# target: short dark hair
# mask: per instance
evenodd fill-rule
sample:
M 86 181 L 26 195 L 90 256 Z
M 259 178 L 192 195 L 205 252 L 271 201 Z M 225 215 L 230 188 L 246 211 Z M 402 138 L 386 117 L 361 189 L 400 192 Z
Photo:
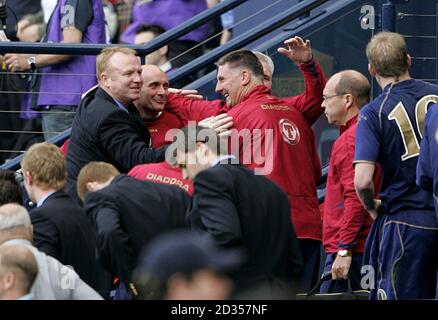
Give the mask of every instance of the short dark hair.
M 14 171 L 8 170 L 0 170 L 0 205 L 11 203 L 16 203 L 22 205 L 23 201 L 20 185 L 16 180 L 16 175 Z
M 241 67 L 249 69 L 255 76 L 263 81 L 263 67 L 260 61 L 256 55 L 252 51 L 248 50 L 238 50 L 229 53 L 219 59 L 215 65 L 220 66 L 228 64 L 233 68 Z
M 143 25 L 139 27 L 136 31 L 136 35 L 137 35 L 144 32 L 150 32 L 154 34 L 155 36 L 156 37 L 166 32 L 166 30 L 162 27 L 159 25 L 151 24 L 149 25 Z

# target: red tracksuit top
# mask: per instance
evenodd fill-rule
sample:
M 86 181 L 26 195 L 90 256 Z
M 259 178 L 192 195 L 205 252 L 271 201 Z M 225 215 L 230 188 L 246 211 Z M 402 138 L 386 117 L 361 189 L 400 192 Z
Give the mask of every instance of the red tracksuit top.
M 183 178 L 181 169 L 170 166 L 167 162 L 162 162 L 160 163 L 153 163 L 137 165 L 129 171 L 128 175 L 135 178 L 149 181 L 157 183 L 173 185 L 178 186 L 186 192 L 191 196 L 193 193 L 193 183 L 189 180 Z
M 354 252 L 363 252 L 366 239 L 368 235 L 372 222 L 370 215 L 363 206 L 357 196 L 354 185 L 354 169 L 353 165 L 355 146 L 355 142 L 357 127 L 357 115 L 349 120 L 346 125 L 340 128 L 341 134 L 334 143 L 331 155 L 328 175 L 326 185 L 326 192 L 323 217 L 323 245 L 327 253 L 334 253 L 342 249 L 350 249 Z M 376 166 L 376 173 L 374 177 L 374 182 L 377 197 L 381 178 L 380 168 Z
M 172 95 L 168 99 L 171 111 L 177 113 L 184 121 L 193 120 L 198 121 L 210 116 L 225 112 L 233 117 L 234 128 L 240 132 L 245 128 L 251 132 L 255 129 L 273 129 L 273 140 L 272 147 L 273 153 L 272 171 L 266 176 L 278 184 L 287 194 L 290 200 L 292 221 L 298 238 L 322 240 L 322 221 L 318 206 L 316 191 L 316 184 L 321 175 L 320 161 L 318 156 L 313 132 L 309 124 L 300 112 L 295 108 L 288 105 L 287 101 L 270 95 L 270 90 L 266 87 L 261 85 L 253 88 L 239 104 L 230 109 L 225 106 L 222 101 L 191 100 L 180 96 Z M 264 167 L 265 163 L 243 163 L 244 155 L 241 148 L 239 158 L 241 163 L 252 169 Z M 265 137 L 262 133 L 260 138 L 261 144 L 261 150 L 265 150 Z
M 163 111 L 161 115 L 157 118 L 153 120 L 143 119 L 144 125 L 148 128 L 150 135 L 152 143 L 152 147 L 155 148 L 162 146 L 162 145 L 172 143 L 172 138 L 168 141 L 165 139 L 167 131 L 171 129 L 180 128 L 184 127 L 183 121 L 176 115 L 167 111 Z

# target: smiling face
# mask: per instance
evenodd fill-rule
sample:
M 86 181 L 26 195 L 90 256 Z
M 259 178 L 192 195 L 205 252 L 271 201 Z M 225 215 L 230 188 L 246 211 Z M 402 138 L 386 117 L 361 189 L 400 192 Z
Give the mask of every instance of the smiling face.
M 117 52 L 109 60 L 107 70 L 104 71 L 101 76 L 101 83 L 105 90 L 115 99 L 126 106 L 130 104 L 132 101 L 137 100 L 140 96 L 140 92 L 142 84 L 141 74 L 142 70 L 140 63 L 139 58 L 133 55 L 128 55 L 123 53 Z
M 242 99 L 242 92 L 243 78 L 242 74 L 244 71 L 240 68 L 230 68 L 229 63 L 218 66 L 216 91 L 224 96 L 226 100 L 226 104 L 230 107 L 237 105 Z
M 148 111 L 155 113 L 164 110 L 167 100 L 169 85 L 168 79 L 165 73 L 161 69 L 156 66 L 151 65 L 147 65 L 142 68 L 143 69 L 142 74 L 143 83 L 140 95 L 140 99 L 135 104 Z

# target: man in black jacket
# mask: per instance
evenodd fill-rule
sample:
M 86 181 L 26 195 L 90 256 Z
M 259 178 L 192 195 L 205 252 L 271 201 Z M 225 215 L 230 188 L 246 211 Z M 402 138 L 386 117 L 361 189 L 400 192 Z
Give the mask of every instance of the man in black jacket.
M 78 194 L 83 201 L 86 212 L 97 232 L 98 244 L 98 258 L 103 265 L 132 289 L 131 280 L 131 274 L 135 266 L 138 257 L 144 245 L 157 235 L 174 229 L 187 228 L 185 217 L 191 199 L 183 190 L 176 186 L 165 185 L 136 179 L 122 174 L 111 164 L 103 162 L 91 162 L 82 168 L 78 177 Z M 135 290 L 131 291 L 135 295 Z
M 246 254 L 247 260 L 243 267 L 232 276 L 238 291 L 254 288 L 266 288 L 268 292 L 283 293 L 294 286 L 301 269 L 301 251 L 289 218 L 290 208 L 286 194 L 274 183 L 263 176 L 255 175 L 254 172 L 237 163 L 237 159 L 228 154 L 227 142 L 213 131 L 199 126 L 190 126 L 182 130 L 175 141 L 169 148 L 175 149 L 177 165 L 182 168 L 184 177 L 194 181 L 193 201 L 188 217 L 191 228 L 207 232 L 218 246 L 242 248 Z
M 38 206 L 31 211 L 30 215 L 34 230 L 34 245 L 41 251 L 55 258 L 64 264 L 72 266 L 82 279 L 91 286 L 103 296 L 108 298 L 111 285 L 110 274 L 101 267 L 96 258 L 96 234 L 83 209 L 76 203 L 63 191 L 66 180 L 65 159 L 59 148 L 52 144 L 40 143 L 33 145 L 25 154 L 21 162 L 25 187 L 30 199 Z
M 135 51 L 127 48 L 106 48 L 97 56 L 96 67 L 98 82 L 98 87 L 91 90 L 85 94 L 77 111 L 73 124 L 67 156 L 67 192 L 73 199 L 78 200 L 76 190 L 76 180 L 81 168 L 91 161 L 103 161 L 111 163 L 122 173 L 126 173 L 137 164 L 164 161 L 165 148 L 155 149 L 150 148 L 150 136 L 132 102 L 140 97 L 140 91 L 142 84 L 141 73 L 142 71 L 139 58 L 135 56 Z

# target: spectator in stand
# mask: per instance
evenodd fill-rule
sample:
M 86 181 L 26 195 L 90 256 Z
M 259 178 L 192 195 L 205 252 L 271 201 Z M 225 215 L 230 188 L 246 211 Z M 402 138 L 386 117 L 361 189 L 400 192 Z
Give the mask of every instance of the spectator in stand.
M 222 45 L 231 40 L 232 36 L 232 29 L 234 25 L 234 10 L 230 10 L 220 16 L 221 24 L 223 29 L 221 35 L 220 41 L 220 45 Z M 224 0 L 207 0 L 208 9 L 218 4 Z
M 66 180 L 65 158 L 56 145 L 44 143 L 39 143 L 34 145 L 25 153 L 21 163 L 25 186 L 31 201 L 38 206 L 30 212 L 34 233 L 33 244 L 41 251 L 55 258 L 65 265 L 71 265 L 84 281 L 90 285 L 104 297 L 108 297 L 111 285 L 110 275 L 100 266 L 95 257 L 95 253 L 97 245 L 96 233 L 82 208 L 67 195 L 64 191 Z
M 132 24 L 123 33 L 121 37 L 121 41 L 133 45 L 136 32 L 140 26 L 145 24 L 152 25 L 158 25 L 167 30 L 169 30 L 188 20 L 199 13 L 207 9 L 206 0 L 159 0 L 145 1 L 137 0 L 132 11 Z M 193 60 L 202 54 L 202 48 L 199 44 L 207 38 L 208 26 L 209 25 L 205 24 L 170 44 L 168 58 L 173 61 L 174 67 L 179 67 Z M 177 59 L 172 59 L 187 51 L 189 51 Z
M 5 63 L 11 72 L 33 71 L 38 67 L 41 74 L 38 97 L 34 107 L 42 111 L 42 121 L 44 136 L 46 140 L 71 127 L 75 112 L 80 100 L 81 94 L 95 85 L 96 79 L 94 75 L 95 67 L 95 56 L 78 56 L 43 54 L 34 55 L 24 54 L 5 54 Z M 101 0 L 86 0 L 82 1 L 60 0 L 55 7 L 48 25 L 44 42 L 65 43 L 106 43 L 104 15 Z
M 30 217 L 26 209 L 20 205 L 14 204 L 7 204 L 0 207 L 0 245 L 23 245 L 32 252 L 37 261 L 39 272 L 30 292 L 35 300 L 102 300 L 99 294 L 86 284 L 71 267 L 62 264 L 54 258 L 45 254 L 32 245 L 33 232 Z
M 32 300 L 31 288 L 38 274 L 38 267 L 36 259 L 30 250 L 21 245 L 0 245 L 0 300 Z
M 160 67 L 163 72 L 167 72 L 173 69 L 171 62 L 168 59 L 168 46 L 166 45 L 149 54 L 145 58 L 145 64 L 155 65 Z M 142 25 L 137 29 L 134 40 L 134 44 L 139 45 L 145 44 L 167 31 L 158 25 Z
M 153 183 L 132 178 L 121 174 L 112 164 L 101 162 L 91 162 L 82 168 L 78 177 L 78 194 L 84 202 L 84 208 L 97 233 L 98 241 L 98 247 L 97 252 L 99 261 L 114 275 L 118 277 L 124 285 L 128 285 L 132 295 L 136 296 L 136 291 L 131 282 L 131 275 L 142 247 L 157 235 L 166 231 L 187 227 L 185 220 L 186 212 L 190 203 L 190 197 L 178 187 Z
M 352 165 L 354 159 L 355 141 L 359 109 L 370 101 L 370 85 L 368 79 L 359 72 L 352 70 L 346 70 L 335 74 L 328 81 L 324 90 L 324 100 L 322 105 L 324 109 L 329 123 L 339 126 L 340 136 L 334 143 L 331 155 L 326 187 L 323 220 L 323 242 L 326 254 L 324 273 L 331 271 L 333 280 L 349 279 L 352 289 L 361 290 L 361 272 L 364 247 L 372 223 L 372 219 L 358 198 L 354 186 L 354 169 Z M 321 293 L 346 292 L 348 288 L 346 281 L 325 281 L 321 287 Z M 375 193 L 377 198 L 381 177 L 380 172 L 376 171 L 374 179 Z
M 12 1 L 8 0 L 10 1 L 6 1 L 6 12 L 7 16 L 6 25 L 7 26 L 6 33 L 7 37 L 12 40 L 16 42 L 16 33 L 15 26 L 20 26 L 20 22 L 26 18 L 26 16 L 36 14 L 41 11 L 41 1 L 37 0 L 30 0 Z
M 149 54 L 145 58 L 145 63 L 147 64 L 159 66 L 162 71 L 169 74 L 177 69 L 173 66 L 171 62 L 168 58 L 169 47 L 170 46 L 166 45 Z M 136 33 L 134 41 L 135 44 L 140 45 L 145 44 L 152 40 L 161 34 L 165 33 L 164 29 L 158 25 L 144 25 L 140 26 Z M 177 88 L 181 88 L 192 82 L 194 79 L 191 75 L 183 79 L 171 84 L 172 86 Z

